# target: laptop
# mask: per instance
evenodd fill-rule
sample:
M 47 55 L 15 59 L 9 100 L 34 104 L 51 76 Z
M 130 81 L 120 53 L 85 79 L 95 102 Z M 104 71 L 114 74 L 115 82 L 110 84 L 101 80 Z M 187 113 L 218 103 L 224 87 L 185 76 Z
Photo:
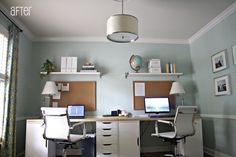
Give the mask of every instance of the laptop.
M 67 110 L 68 108 L 68 115 L 70 119 L 75 119 L 84 118 L 85 116 L 85 106 L 81 104 L 74 104 L 72 105 L 68 105 Z

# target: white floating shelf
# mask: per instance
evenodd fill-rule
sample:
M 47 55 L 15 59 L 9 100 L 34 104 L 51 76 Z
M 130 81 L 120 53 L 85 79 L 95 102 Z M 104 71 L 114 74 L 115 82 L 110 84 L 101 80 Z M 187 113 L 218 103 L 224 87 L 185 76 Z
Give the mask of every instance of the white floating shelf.
M 97 76 L 101 77 L 101 73 L 99 72 L 52 72 L 48 75 L 77 75 L 92 76 Z M 46 72 L 40 72 L 40 74 L 46 74 Z
M 184 74 L 182 73 L 132 73 L 126 72 L 125 74 L 125 78 L 129 77 L 127 76 L 134 77 L 140 77 L 147 76 L 145 77 L 160 76 L 176 76 L 178 77 Z

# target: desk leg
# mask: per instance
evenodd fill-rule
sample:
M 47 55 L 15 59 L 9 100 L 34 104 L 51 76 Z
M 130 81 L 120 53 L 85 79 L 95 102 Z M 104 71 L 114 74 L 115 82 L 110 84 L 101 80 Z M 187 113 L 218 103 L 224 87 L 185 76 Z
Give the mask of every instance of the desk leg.
M 48 141 L 48 157 L 56 157 L 56 144 L 54 142 L 50 141 Z
M 180 154 L 184 156 L 185 155 L 184 146 L 184 140 L 180 140 L 177 144 L 177 150 L 175 150 L 177 154 Z

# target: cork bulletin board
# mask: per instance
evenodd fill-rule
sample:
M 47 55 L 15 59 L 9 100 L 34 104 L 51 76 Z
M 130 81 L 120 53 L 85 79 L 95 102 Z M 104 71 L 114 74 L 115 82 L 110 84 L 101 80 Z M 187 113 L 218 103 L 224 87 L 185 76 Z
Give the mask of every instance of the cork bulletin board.
M 85 105 L 85 110 L 88 111 L 95 111 L 96 109 L 96 81 L 67 81 L 65 82 L 61 81 L 57 81 L 56 84 L 60 83 L 65 84 L 69 83 L 69 91 L 61 91 L 60 99 L 53 99 L 53 102 L 58 102 L 58 107 L 66 107 L 70 104 L 81 104 Z
M 175 96 L 173 95 L 169 95 L 169 94 L 172 84 L 173 81 L 133 81 L 133 96 L 134 110 L 144 110 L 144 97 L 169 97 L 170 105 L 171 108 L 175 108 Z M 137 94 L 137 92 L 139 92 L 136 88 L 139 87 L 136 85 L 143 85 L 143 87 L 144 89 L 140 92 L 144 92 L 143 94 Z M 136 91 L 136 94 L 135 93 Z

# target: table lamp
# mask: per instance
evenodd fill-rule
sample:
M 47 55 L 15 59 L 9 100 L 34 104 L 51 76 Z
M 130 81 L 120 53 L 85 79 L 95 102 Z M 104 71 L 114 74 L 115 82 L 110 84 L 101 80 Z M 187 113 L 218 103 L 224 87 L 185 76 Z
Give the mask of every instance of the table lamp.
M 180 95 L 185 94 L 185 91 L 182 85 L 178 82 L 173 82 L 171 88 L 170 93 L 168 94 L 173 95 Z M 182 106 L 184 103 L 184 99 L 182 95 L 182 101 L 181 99 L 182 102 Z
M 49 106 L 52 106 L 51 103 L 52 96 L 57 94 L 58 93 L 58 89 L 54 81 L 47 81 L 41 94 L 47 96 L 49 96 Z

